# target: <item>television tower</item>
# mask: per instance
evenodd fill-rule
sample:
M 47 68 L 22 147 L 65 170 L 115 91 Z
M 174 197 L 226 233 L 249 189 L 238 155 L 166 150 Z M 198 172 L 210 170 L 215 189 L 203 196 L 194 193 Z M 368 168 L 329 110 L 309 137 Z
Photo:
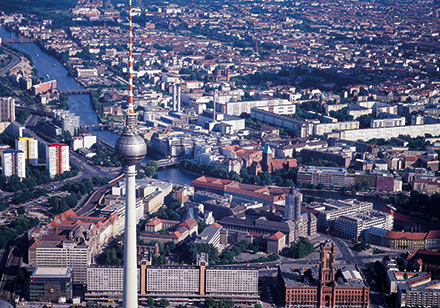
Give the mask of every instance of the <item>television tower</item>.
M 132 0 L 129 0 L 129 75 L 129 85 L 128 108 L 125 114 L 125 121 L 123 131 L 115 146 L 115 151 L 124 167 L 126 182 L 126 202 L 125 225 L 124 267 L 123 292 L 123 308 L 138 308 L 137 280 L 136 222 L 136 195 L 135 186 L 136 164 L 143 160 L 147 152 L 144 140 L 138 135 L 137 120 L 137 114 L 134 110 L 133 101 L 133 84 L 132 80 L 133 70 L 132 43 Z

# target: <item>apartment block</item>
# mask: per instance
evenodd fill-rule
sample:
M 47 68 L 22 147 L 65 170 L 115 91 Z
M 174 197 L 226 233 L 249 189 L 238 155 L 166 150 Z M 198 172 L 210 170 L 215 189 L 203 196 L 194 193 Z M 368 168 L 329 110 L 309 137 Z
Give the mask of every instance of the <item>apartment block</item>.
M 58 126 L 62 128 L 63 132 L 67 131 L 73 136 L 76 134 L 80 127 L 80 117 L 66 110 L 54 110 L 52 111 L 53 117 L 53 123 Z
M 49 171 L 50 176 L 53 177 L 58 174 L 61 174 L 66 171 L 70 171 L 69 154 L 69 147 L 64 144 L 49 144 L 46 149 L 46 165 Z
M 22 179 L 26 177 L 25 155 L 22 151 L 18 150 L 6 150 L 1 153 L 2 157 L 2 175 L 9 176 L 16 175 Z
M 1 97 L 0 100 L 0 122 L 14 122 L 15 120 L 15 99 L 12 97 Z
M 15 147 L 17 150 L 21 150 L 25 155 L 25 159 L 27 163 L 31 164 L 33 166 L 38 166 L 38 142 L 37 140 L 33 138 L 22 137 L 15 141 Z

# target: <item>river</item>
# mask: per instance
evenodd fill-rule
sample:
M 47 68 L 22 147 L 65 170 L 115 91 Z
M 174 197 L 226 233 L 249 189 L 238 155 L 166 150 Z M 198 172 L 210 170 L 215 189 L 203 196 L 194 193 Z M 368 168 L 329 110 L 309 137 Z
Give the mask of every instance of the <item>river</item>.
M 13 43 L 13 47 L 31 56 L 34 64 L 40 76 L 46 80 L 51 80 L 56 79 L 58 88 L 61 90 L 83 89 L 83 87 L 74 79 L 57 59 L 42 50 L 34 43 Z M 96 113 L 91 105 L 90 99 L 88 95 L 70 95 L 68 102 L 70 111 L 80 117 L 80 123 L 83 125 L 91 125 L 98 124 L 98 119 Z M 178 168 L 159 169 L 157 173 L 159 179 L 168 180 L 178 184 L 190 184 L 197 176 L 193 174 L 184 172 Z M 310 190 L 303 190 L 303 195 L 324 199 L 334 198 L 335 199 L 346 199 L 351 197 L 338 192 L 334 192 Z M 114 145 L 120 136 L 105 130 L 94 132 L 97 137 L 109 143 Z M 374 209 L 379 209 L 385 206 L 386 202 L 383 199 L 363 197 L 361 196 L 357 199 L 374 202 Z M 0 27 L 0 37 L 5 38 L 9 38 L 11 34 L 4 27 Z
M 83 89 L 83 87 L 74 79 L 57 59 L 43 51 L 39 46 L 34 43 L 13 43 L 13 47 L 31 56 L 36 69 L 39 75 L 46 80 L 51 80 L 56 79 L 58 88 L 61 90 Z M 88 95 L 70 95 L 68 102 L 70 111 L 80 117 L 80 123 L 83 125 L 91 125 L 98 124 L 98 119 L 96 113 L 91 105 L 90 99 Z M 179 184 L 188 184 L 197 177 L 183 172 L 178 168 L 160 169 L 157 174 L 160 179 L 169 180 Z M 94 132 L 97 137 L 109 143 L 114 145 L 120 136 L 105 130 Z M 0 37 L 5 38 L 9 38 L 11 34 L 2 26 L 0 29 Z M 14 33 L 16 39 L 17 37 Z

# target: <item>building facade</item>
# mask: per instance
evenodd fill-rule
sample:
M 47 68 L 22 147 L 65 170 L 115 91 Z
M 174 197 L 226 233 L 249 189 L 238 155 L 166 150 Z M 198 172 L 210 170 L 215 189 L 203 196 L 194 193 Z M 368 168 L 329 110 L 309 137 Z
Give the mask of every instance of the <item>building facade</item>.
M 68 267 L 36 267 L 34 270 L 30 278 L 29 291 L 29 297 L 30 301 L 36 301 L 40 302 L 45 301 L 59 301 L 62 297 L 69 301 L 72 297 L 72 268 Z
M 25 155 L 22 151 L 18 150 L 6 150 L 2 152 L 2 174 L 9 177 L 9 176 L 16 175 L 22 179 L 26 177 Z
M 139 273 L 139 295 L 140 301 L 145 301 L 148 297 L 157 298 L 166 298 L 170 300 L 184 301 L 188 300 L 202 302 L 208 297 L 219 299 L 230 299 L 239 302 L 255 302 L 259 299 L 258 290 L 258 269 L 238 267 L 209 266 L 207 254 L 202 253 L 197 256 L 196 266 L 184 265 L 171 265 L 153 266 L 149 260 L 142 260 Z M 122 295 L 122 274 L 118 268 L 109 266 L 94 266 L 89 268 L 88 292 L 85 297 L 90 300 L 117 299 Z M 105 279 L 114 279 L 114 282 L 104 282 Z
M 320 262 L 319 266 L 311 267 L 296 265 L 279 265 L 278 274 L 278 278 L 283 294 L 284 303 L 285 307 L 369 307 L 369 288 L 355 266 L 336 267 L 334 263 L 335 257 L 335 246 L 328 240 L 321 245 Z
M 15 120 L 15 99 L 12 97 L 1 97 L 0 100 L 0 122 L 14 122 Z
M 24 137 L 20 137 L 19 139 L 15 141 L 15 147 L 17 150 L 21 150 L 25 155 L 25 159 L 27 163 L 32 165 L 33 166 L 38 166 L 38 142 L 36 139 L 32 138 Z
M 58 174 L 61 174 L 66 171 L 70 171 L 69 152 L 69 147 L 64 144 L 49 144 L 46 149 L 46 165 L 49 171 L 50 176 L 53 177 Z

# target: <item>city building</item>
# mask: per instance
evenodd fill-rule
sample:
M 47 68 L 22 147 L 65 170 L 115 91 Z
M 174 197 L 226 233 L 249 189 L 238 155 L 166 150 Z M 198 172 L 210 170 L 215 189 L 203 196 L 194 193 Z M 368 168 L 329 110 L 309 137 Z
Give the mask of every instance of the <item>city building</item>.
M 9 177 L 9 176 L 16 175 L 22 179 L 26 177 L 26 173 L 25 154 L 20 150 L 6 150 L 1 152 L 2 158 L 2 174 Z
M 208 254 L 202 253 L 197 256 L 196 266 L 186 265 L 169 265 L 155 266 L 148 260 L 142 260 L 138 276 L 138 288 L 140 301 L 145 301 L 148 297 L 157 298 L 166 298 L 172 301 L 186 301 L 203 302 L 208 297 L 219 299 L 230 299 L 237 303 L 248 302 L 255 302 L 259 299 L 258 290 L 258 269 L 243 267 L 210 266 L 208 262 Z M 91 300 L 112 300 L 121 298 L 123 286 L 123 267 L 111 266 L 93 266 L 88 267 L 88 281 L 86 299 Z
M 52 92 L 56 91 L 57 87 L 57 82 L 56 80 L 52 80 L 50 81 L 44 82 L 40 84 L 34 85 L 32 88 L 32 95 L 37 96 L 35 95 L 42 94 L 43 94 L 50 91 L 51 92 Z
M 116 233 L 121 235 L 124 231 L 125 225 L 125 197 L 117 195 L 110 194 L 103 197 L 100 202 L 99 205 L 104 207 L 100 209 L 100 217 L 110 217 L 117 214 L 118 218 L 115 222 Z M 144 218 L 144 207 L 143 198 L 136 198 L 136 225 L 142 219 Z
M 348 168 L 352 159 L 353 155 L 355 151 L 355 148 L 331 147 L 322 147 L 324 148 L 310 149 L 306 148 L 301 150 L 300 155 L 303 159 L 303 160 L 307 162 L 311 160 L 315 160 L 316 161 L 321 160 L 325 160 L 334 162 L 341 167 Z
M 213 178 L 203 176 L 194 180 L 190 185 L 194 187 L 195 191 L 208 191 L 226 196 L 230 196 L 238 202 L 244 201 L 247 202 L 260 202 L 265 205 L 276 204 L 285 205 L 285 194 L 276 192 L 270 193 L 270 188 L 262 186 L 243 184 L 236 181 L 223 179 Z
M 345 215 L 337 217 L 334 223 L 334 230 L 336 235 L 340 237 L 345 238 L 357 240 L 364 236 L 365 231 L 372 227 L 380 228 L 384 230 L 393 230 L 393 222 L 394 220 L 392 215 L 388 213 L 383 212 L 374 210 L 369 210 L 356 213 L 349 215 Z
M 87 292 L 85 295 L 86 300 L 114 299 L 118 299 L 122 297 L 122 293 L 123 279 L 124 270 L 123 266 L 115 265 L 100 265 L 92 264 L 87 269 Z M 138 268 L 138 292 L 139 290 L 139 275 L 140 273 Z
M 304 186 L 309 185 L 313 185 L 317 186 L 321 184 L 328 188 L 341 188 L 345 186 L 350 186 L 348 182 L 347 171 L 345 168 L 326 167 L 310 166 L 301 166 L 297 174 L 297 180 L 298 184 Z
M 340 139 L 354 141 L 362 140 L 367 141 L 374 138 L 378 139 L 382 138 L 387 140 L 400 135 L 408 135 L 411 137 L 425 136 L 425 134 L 430 134 L 436 136 L 440 130 L 440 124 L 424 124 L 420 125 L 398 126 L 393 127 L 371 128 L 346 130 L 332 133 L 328 133 L 327 137 L 336 137 Z
M 145 261 L 141 261 L 141 287 L 140 294 L 145 296 L 156 297 L 166 297 L 170 299 L 184 298 L 202 301 L 207 297 L 211 297 L 217 299 L 230 299 L 236 302 L 254 302 L 259 299 L 258 292 L 258 270 L 246 267 L 210 266 L 208 262 L 208 254 L 202 253 L 197 256 L 196 266 L 188 266 L 182 265 L 172 266 L 153 266 Z
M 72 268 L 68 267 L 36 267 L 30 277 L 29 292 L 29 300 L 39 302 L 53 301 L 53 302 L 64 301 L 72 299 L 73 290 L 72 281 Z
M 97 141 L 96 136 L 91 134 L 81 134 L 80 136 L 74 137 L 72 139 L 71 144 L 71 148 L 75 151 L 81 148 L 85 148 L 90 149 Z
M 205 228 L 198 236 L 195 241 L 195 243 L 212 244 L 214 247 L 219 248 L 221 244 L 221 232 L 222 226 L 217 223 L 215 223 Z
M 80 117 L 70 112 L 71 111 L 64 110 L 58 109 L 60 110 L 54 110 L 52 111 L 53 117 L 53 123 L 58 126 L 62 128 L 63 132 L 63 133 L 68 131 L 71 135 L 71 136 L 75 136 L 78 132 L 80 127 Z
M 33 166 L 38 166 L 38 142 L 36 139 L 32 138 L 24 137 L 20 137 L 19 139 L 15 141 L 15 146 L 16 150 L 21 150 L 25 155 L 25 161 Z
M 64 144 L 49 144 L 46 149 L 46 165 L 48 170 L 51 177 L 53 177 L 58 174 L 61 174 L 66 171 L 70 171 L 70 160 L 69 147 Z
M 258 162 L 256 161 L 253 162 L 250 167 L 250 173 L 256 175 L 261 171 L 266 172 L 272 173 L 278 170 L 284 169 L 289 170 L 297 166 L 297 160 L 294 158 L 285 158 L 277 159 L 273 157 L 273 153 L 271 147 L 268 145 L 266 145 L 262 153 L 262 160 Z
M 323 202 L 313 202 L 307 207 L 316 213 L 318 221 L 318 230 L 323 232 L 327 232 L 335 229 L 335 223 L 338 218 L 344 216 L 353 216 L 361 213 L 373 211 L 373 203 L 369 202 L 365 202 L 359 201 L 355 199 L 350 199 L 346 200 L 330 200 Z
M 145 231 L 140 233 L 139 237 L 147 243 L 152 241 L 169 242 L 171 241 L 177 244 L 178 243 L 185 240 L 190 239 L 197 237 L 198 233 L 198 223 L 194 219 L 190 218 L 182 222 L 177 221 L 160 219 L 156 217 L 149 222 L 145 224 Z
M 318 266 L 302 265 L 278 265 L 278 280 L 281 286 L 284 304 L 285 307 L 365 307 L 369 307 L 369 301 L 370 289 L 361 275 L 359 270 L 354 265 L 347 265 L 339 266 L 334 264 L 335 258 L 335 249 L 334 244 L 328 240 L 321 245 L 320 262 Z
M 273 99 L 271 100 L 265 100 L 257 101 L 259 100 L 251 101 L 231 101 L 222 103 L 222 102 L 218 105 L 219 111 L 225 114 L 239 116 L 243 113 L 251 114 L 251 109 L 258 107 L 270 107 L 275 108 L 276 111 L 283 109 L 283 112 L 288 110 L 280 107 L 272 107 L 275 106 L 283 105 L 281 106 L 290 105 L 294 104 L 284 99 Z
M 404 283 L 398 284 L 397 289 L 397 307 L 435 307 L 440 305 L 440 280 L 436 280 L 432 281 L 429 273 L 426 278 L 422 280 L 418 279 L 410 279 Z
M 28 234 L 30 245 L 28 249 L 28 261 L 30 266 L 35 267 L 72 267 L 72 279 L 74 284 L 85 284 L 87 280 L 87 268 L 91 263 L 95 256 L 101 251 L 105 244 L 119 234 L 117 228 L 116 222 L 119 218 L 115 214 L 109 217 L 99 217 L 79 216 L 71 209 L 58 216 L 47 225 L 35 228 L 29 231 Z
M 15 99 L 12 97 L 0 97 L 0 122 L 14 122 L 15 120 Z
M 286 246 L 286 241 L 285 239 L 286 235 L 279 231 L 267 238 L 267 253 L 276 253 L 276 254 L 282 251 Z

